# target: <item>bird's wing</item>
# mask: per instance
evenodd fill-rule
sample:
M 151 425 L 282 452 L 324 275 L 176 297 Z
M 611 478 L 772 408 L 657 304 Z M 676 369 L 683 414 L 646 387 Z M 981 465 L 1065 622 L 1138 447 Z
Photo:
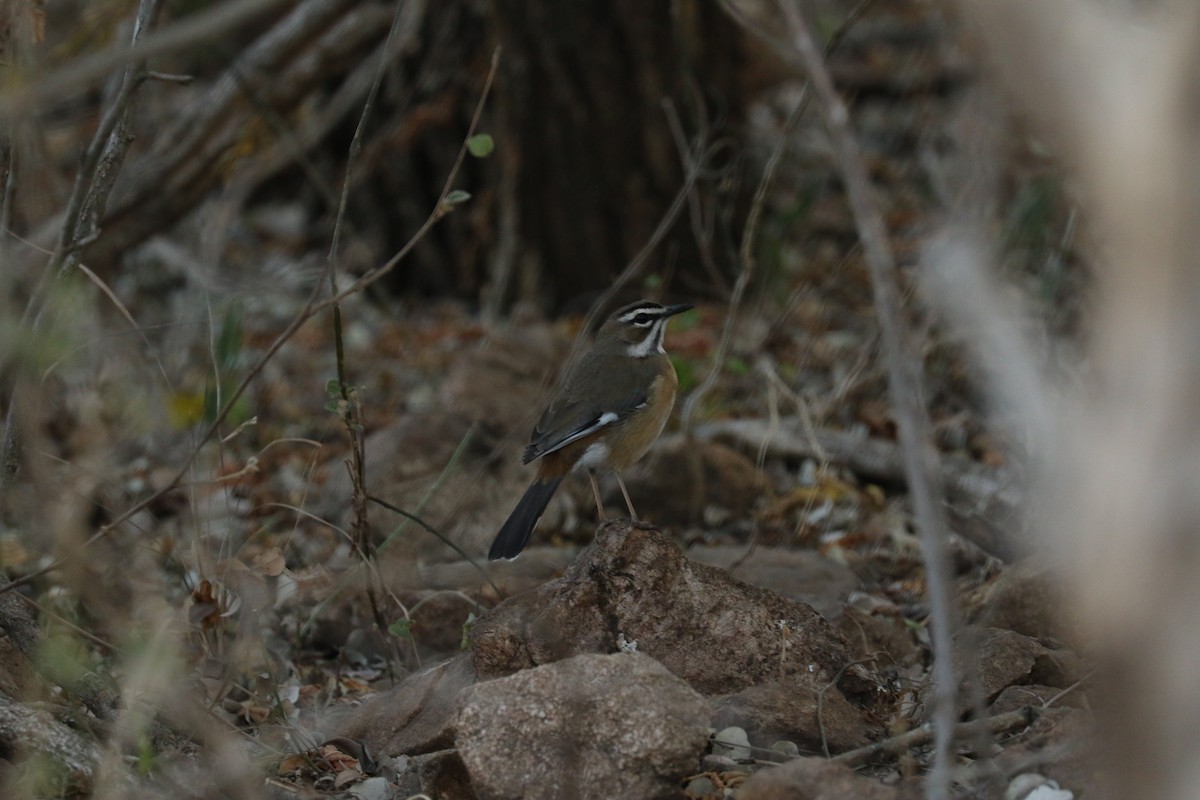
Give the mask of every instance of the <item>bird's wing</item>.
M 579 401 L 568 403 L 554 402 L 546 411 L 535 427 L 521 461 L 525 464 L 560 449 L 620 420 L 645 406 L 648 398 L 643 390 L 602 406 L 592 401 Z

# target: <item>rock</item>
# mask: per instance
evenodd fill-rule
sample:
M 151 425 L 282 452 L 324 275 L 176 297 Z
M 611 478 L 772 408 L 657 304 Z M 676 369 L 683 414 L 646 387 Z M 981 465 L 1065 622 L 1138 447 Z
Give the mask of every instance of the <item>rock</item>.
M 969 620 L 982 627 L 1003 628 L 1035 638 L 1074 641 L 1079 638 L 1072 633 L 1068 624 L 1069 616 L 1061 583 L 1043 559 L 1030 558 L 1005 568 L 988 584 L 968 598 L 966 603 Z
M 475 676 L 470 658 L 465 654 L 410 676 L 394 688 L 369 701 L 341 723 L 335 735 L 364 742 L 373 753 L 385 756 L 426 753 L 451 747 L 453 743 L 452 722 L 458 710 L 459 693 L 474 682 Z
M 820 611 L 827 607 L 839 612 L 850 593 L 859 587 L 861 581 L 852 570 L 811 551 L 772 547 L 757 547 L 748 554 L 746 547 L 734 546 L 693 547 L 685 553 L 690 560 L 719 568 L 741 581 L 774 592 L 792 600 L 809 604 Z
M 1008 630 L 994 629 L 977 630 L 968 628 L 958 635 L 956 651 L 967 653 L 973 657 L 984 697 L 989 701 L 998 695 L 1001 690 L 1016 683 L 1030 683 L 1029 678 L 1037 658 L 1045 652 L 1046 648 L 1035 640 Z
M 477 794 L 483 800 L 582 798 L 639 798 L 678 797 L 680 780 L 695 769 L 707 742 L 709 709 L 703 698 L 651 657 L 638 653 L 618 653 L 609 655 L 581 655 L 476 685 L 464 693 L 455 742 Z
M 423 794 L 441 800 L 474 800 L 476 794 L 471 785 L 469 776 L 457 750 L 442 750 L 431 753 L 415 756 L 406 760 L 406 768 L 396 776 L 396 798 L 407 798 Z
M 916 663 L 923 657 L 923 652 L 914 639 L 912 631 L 903 618 L 897 615 L 876 614 L 867 612 L 851 606 L 846 606 L 837 622 L 838 628 L 852 645 L 855 661 L 877 658 L 883 653 L 883 662 L 902 667 L 906 667 Z
M 712 738 L 712 750 L 714 754 L 726 756 L 736 762 L 751 759 L 751 748 L 747 730 L 737 726 L 729 726 L 717 731 Z
M 441 654 L 445 657 L 461 652 L 465 623 L 474 609 L 471 599 L 457 592 L 435 591 L 427 590 L 401 595 L 402 601 L 411 611 L 413 622 L 411 637 L 423 650 Z
M 652 656 L 703 695 L 731 694 L 762 682 L 802 674 L 827 684 L 848 661 L 848 648 L 844 638 L 810 607 L 745 584 L 716 569 L 687 561 L 677 547 L 659 532 L 616 521 L 601 526 L 594 540 L 561 577 L 525 594 L 510 599 L 476 622 L 472 632 L 474 666 L 481 679 L 500 676 L 584 653 L 607 653 L 630 647 Z
M 745 518 L 769 489 L 768 481 L 752 460 L 727 445 L 695 438 L 689 439 L 677 435 L 663 438 L 645 459 L 629 471 L 627 483 L 635 508 L 646 518 L 663 525 L 682 525 L 697 522 L 707 507 L 714 506 Z
M 1096 749 L 1088 744 L 1096 735 L 1096 720 L 1089 711 L 1071 708 L 1052 708 L 1042 711 L 1031 727 L 1022 733 L 1017 742 L 1006 747 L 1003 757 L 1008 764 L 1037 764 L 1038 772 L 1055 781 L 1060 787 L 1074 791 L 1076 796 L 1089 798 L 1111 796 L 1112 776 L 1105 771 L 1111 771 L 1111 765 L 1105 765 L 1097 756 Z
M 390 800 L 393 794 L 387 780 L 382 777 L 371 777 L 352 786 L 347 789 L 347 794 L 357 800 Z
M 850 797 L 856 800 L 897 800 L 897 790 L 856 774 L 850 768 L 818 758 L 800 758 L 779 766 L 759 770 L 743 784 L 737 796 L 739 800 L 845 800 Z
M 472 651 L 408 678 L 401 685 L 352 710 L 333 731 L 336 735 L 363 742 L 381 757 L 425 754 L 454 745 L 453 719 L 462 707 L 461 691 L 475 683 L 583 655 L 629 650 L 645 653 L 702 695 L 722 697 L 722 711 L 762 736 L 764 745 L 780 738 L 819 744 L 820 736 L 815 714 L 815 690 L 825 688 L 822 715 L 831 748 L 838 750 L 859 745 L 870 729 L 831 680 L 844 672 L 846 685 L 854 670 L 842 670 L 849 658 L 845 640 L 811 608 L 737 581 L 720 570 L 686 561 L 677 547 L 659 533 L 622 522 L 602 526 L 595 541 L 560 578 L 507 601 L 481 617 L 472 630 Z
M 968 628 L 959 633 L 957 650 L 971 656 L 975 662 L 984 697 L 990 701 L 1004 689 L 1015 684 L 1042 684 L 1064 688 L 1076 679 L 1079 672 L 1078 659 L 1068 652 L 1053 650 L 1034 639 L 1009 630 L 990 628 L 986 629 Z
M 1075 794 L 1067 790 L 1060 789 L 1057 783 L 1037 773 L 1022 773 L 1011 781 L 1005 791 L 1004 800 L 1074 800 Z
M 762 748 L 779 739 L 791 740 L 810 752 L 822 752 L 822 729 L 831 754 L 867 745 L 873 732 L 881 733 L 878 725 L 873 724 L 835 688 L 824 681 L 819 683 L 804 675 L 795 675 L 786 679 L 767 681 L 719 699 L 715 703 L 713 727 L 739 726 L 749 732 L 750 740 Z M 825 687 L 824 697 L 818 697 Z
M 779 760 L 787 760 L 799 757 L 800 754 L 798 746 L 793 742 L 785 740 L 773 742 L 770 749 L 779 755 Z

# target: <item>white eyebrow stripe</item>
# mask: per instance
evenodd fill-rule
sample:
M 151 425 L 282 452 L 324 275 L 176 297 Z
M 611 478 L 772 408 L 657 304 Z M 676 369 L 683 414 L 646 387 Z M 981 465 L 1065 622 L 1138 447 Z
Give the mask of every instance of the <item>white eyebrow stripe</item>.
M 640 306 L 624 313 L 618 319 L 623 322 L 631 322 L 639 315 L 645 314 L 654 315 L 658 315 L 665 310 L 665 308 L 654 306 Z

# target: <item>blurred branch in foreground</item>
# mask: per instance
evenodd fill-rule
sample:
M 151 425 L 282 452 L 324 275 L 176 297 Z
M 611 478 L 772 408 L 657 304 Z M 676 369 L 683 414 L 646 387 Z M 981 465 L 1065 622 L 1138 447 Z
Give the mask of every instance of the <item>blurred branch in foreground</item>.
M 971 287 L 985 286 L 992 278 L 951 276 L 940 295 L 960 324 L 1006 344 L 979 349 L 990 364 L 998 396 L 1013 400 L 1039 435 L 1031 438 L 1045 539 L 1074 578 L 1075 607 L 1098 651 L 1105 720 L 1098 727 L 1117 796 L 1190 799 L 1200 795 L 1194 758 L 1197 747 L 1195 677 L 1200 671 L 1200 636 L 1195 609 L 1200 605 L 1199 488 L 1200 438 L 1195 405 L 1200 386 L 1200 279 L 1195 267 L 1200 231 L 1195 221 L 1200 179 L 1195 167 L 1200 126 L 1193 111 L 1199 70 L 1200 6 L 1187 0 L 1149 4 L 1042 3 L 1030 0 L 1002 4 L 964 0 L 959 5 L 980 36 L 1006 89 L 1074 172 L 1089 221 L 1086 234 L 1097 241 L 1096 302 L 1083 358 L 1092 376 L 1078 385 L 1057 386 L 1044 381 L 1026 360 L 1034 354 L 1014 322 L 1025 314 L 996 307 Z M 972 237 L 957 237 L 958 246 L 931 251 L 931 268 L 942 272 L 983 271 L 987 256 L 963 257 L 962 245 Z M 1017 364 L 996 357 L 1003 354 L 1025 354 Z

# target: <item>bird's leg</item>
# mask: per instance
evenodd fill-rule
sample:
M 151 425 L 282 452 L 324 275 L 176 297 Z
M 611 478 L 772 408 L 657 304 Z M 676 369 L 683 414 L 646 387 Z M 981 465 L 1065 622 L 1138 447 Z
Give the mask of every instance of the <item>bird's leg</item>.
M 589 468 L 587 472 L 596 503 L 598 515 L 598 519 L 602 521 L 606 520 L 606 516 L 603 507 L 594 469 Z
M 623 495 L 630 515 L 630 520 L 635 522 L 638 521 L 638 517 L 634 509 L 629 495 L 621 477 L 619 472 L 614 472 Z

